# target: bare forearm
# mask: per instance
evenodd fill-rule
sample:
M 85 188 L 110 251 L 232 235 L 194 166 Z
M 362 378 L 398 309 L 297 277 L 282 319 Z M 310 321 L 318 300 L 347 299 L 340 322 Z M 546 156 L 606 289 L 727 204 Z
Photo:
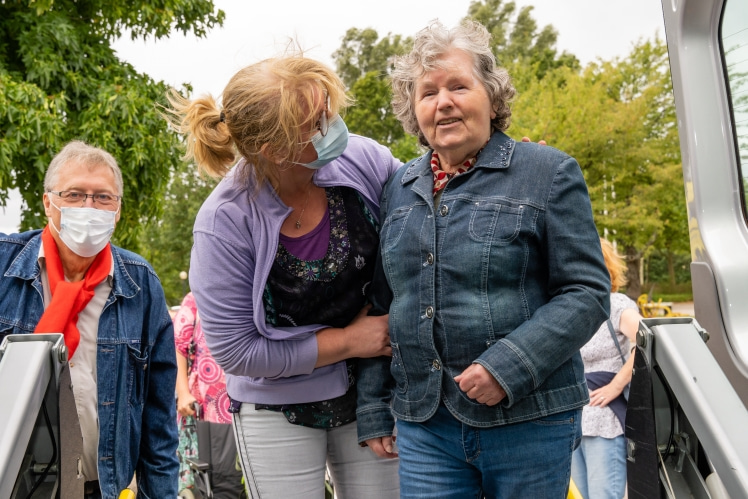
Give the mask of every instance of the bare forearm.
M 332 364 L 353 357 L 352 350 L 346 338 L 344 328 L 328 328 L 320 330 L 317 334 L 318 355 L 315 367 L 320 367 Z
M 367 358 L 385 355 L 390 356 L 392 355 L 388 331 L 388 316 L 367 316 L 370 306 L 366 306 L 346 328 L 326 328 L 317 332 L 318 357 L 315 367 L 319 367 L 331 364 L 350 358 L 358 357 Z
M 187 361 L 186 357 L 179 352 L 176 353 L 177 367 L 177 375 L 176 388 L 177 396 L 179 397 L 183 394 L 189 393 L 189 387 Z
M 634 354 L 633 352 L 629 358 L 616 375 L 610 383 L 621 393 L 629 382 L 630 383 L 632 377 L 634 358 Z

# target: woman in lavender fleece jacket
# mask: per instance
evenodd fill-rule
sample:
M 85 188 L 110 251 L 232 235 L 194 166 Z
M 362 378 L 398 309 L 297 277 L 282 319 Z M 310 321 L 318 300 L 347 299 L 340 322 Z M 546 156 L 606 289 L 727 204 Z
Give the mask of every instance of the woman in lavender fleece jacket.
M 356 393 L 355 359 L 391 355 L 386 317 L 367 317 L 366 294 L 375 263 L 378 239 L 379 198 L 385 181 L 401 165 L 386 148 L 369 139 L 348 133 L 339 112 L 348 103 L 343 84 L 330 68 L 299 55 L 264 60 L 239 71 L 225 87 L 220 108 L 210 96 L 190 101 L 171 92 L 171 124 L 187 137 L 188 155 L 208 174 L 225 177 L 202 206 L 195 223 L 190 278 L 209 349 L 226 374 L 237 444 L 250 497 L 321 497 L 326 466 L 340 498 L 396 498 L 399 494 L 396 459 L 381 459 L 357 444 L 355 417 Z M 237 150 L 240 157 L 233 169 Z

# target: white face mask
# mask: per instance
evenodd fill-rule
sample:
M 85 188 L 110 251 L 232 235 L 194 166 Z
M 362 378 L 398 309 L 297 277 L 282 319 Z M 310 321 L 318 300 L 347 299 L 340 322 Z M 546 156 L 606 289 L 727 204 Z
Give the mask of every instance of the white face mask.
M 60 228 L 55 227 L 54 223 L 50 220 L 50 224 L 58 233 L 61 239 L 70 250 L 82 257 L 91 257 L 97 255 L 108 243 L 114 230 L 116 218 L 119 208 L 115 211 L 102 210 L 94 208 L 79 207 L 81 208 L 67 207 L 60 208 L 50 201 L 50 203 L 61 212 Z

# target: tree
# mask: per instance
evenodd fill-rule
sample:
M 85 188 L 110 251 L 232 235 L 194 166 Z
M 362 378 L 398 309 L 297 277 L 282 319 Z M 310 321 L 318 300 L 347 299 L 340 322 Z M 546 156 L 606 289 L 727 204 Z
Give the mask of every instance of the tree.
M 630 285 L 627 291 L 632 298 L 640 293 L 639 261 L 646 253 L 650 246 L 665 252 L 669 261 L 669 277 L 674 283 L 673 254 L 689 252 L 689 241 L 678 133 L 666 45 L 662 40 L 656 40 L 638 43 L 628 58 L 607 68 L 609 73 L 614 75 L 611 95 L 626 105 L 626 109 L 636 109 L 638 129 L 643 131 L 639 148 L 645 155 L 640 155 L 635 163 L 628 168 L 630 182 L 622 186 L 624 196 L 616 200 L 612 207 L 617 217 L 613 227 L 617 229 L 616 236 L 626 249 Z M 642 219 L 653 220 L 654 224 L 647 230 L 643 230 L 636 222 Z M 637 213 L 644 213 L 641 217 L 633 218 Z M 616 192 L 620 190 L 616 181 Z
M 371 28 L 360 29 L 356 28 L 350 28 L 343 37 L 341 45 L 332 55 L 335 62 L 337 72 L 347 87 L 351 88 L 355 82 L 373 72 L 381 76 L 387 76 L 392 63 L 392 56 L 400 55 L 410 50 L 412 39 L 390 34 L 380 39 L 377 31 Z
M 497 60 L 508 69 L 519 94 L 513 107 L 511 135 L 546 139 L 548 143 L 574 156 L 580 164 L 587 181 L 596 221 L 601 233 L 618 242 L 619 248 L 627 257 L 629 284 L 627 292 L 635 298 L 640 292 L 639 269 L 643 258 L 653 249 L 665 253 L 672 263 L 673 256 L 687 254 L 689 243 L 675 114 L 665 43 L 659 40 L 639 42 L 627 58 L 596 62 L 581 70 L 578 61 L 571 53 L 558 53 L 555 47 L 557 33 L 551 25 L 540 29 L 532 16 L 532 7 L 517 9 L 515 3 L 502 0 L 484 0 L 471 3 L 467 17 L 483 24 L 491 33 Z M 345 117 L 351 130 L 372 137 L 389 146 L 405 161 L 419 153 L 413 137 L 404 136 L 388 104 L 391 98 L 387 77 L 393 56 L 408 48 L 412 40 L 390 35 L 380 40 L 374 30 L 350 29 L 335 56 L 337 68 L 357 101 Z M 674 274 L 671 264 L 670 281 Z
M 179 305 L 188 286 L 182 288 L 180 272 L 189 270 L 191 248 L 193 243 L 192 230 L 195 218 L 200 207 L 218 182 L 214 179 L 200 176 L 196 165 L 184 164 L 172 175 L 164 201 L 163 217 L 152 221 L 146 225 L 143 236 L 144 257 L 148 259 L 159 274 L 168 304 Z
M 683 184 L 673 98 L 668 69 L 666 47 L 662 41 L 640 42 L 626 59 L 591 64 L 581 73 L 562 67 L 548 72 L 543 79 L 532 82 L 515 104 L 513 126 L 520 129 L 521 134 L 545 139 L 550 144 L 569 153 L 578 160 L 587 181 L 596 222 L 601 233 L 618 242 L 619 249 L 627 257 L 629 285 L 626 292 L 635 299 L 640 293 L 639 263 L 651 247 L 688 253 L 688 243 Z
M 6 204 L 9 189 L 19 188 L 25 207 L 21 223 L 22 230 L 45 225 L 40 195 L 43 191 L 43 175 L 53 155 L 72 139 L 79 139 L 103 148 L 114 155 L 123 171 L 125 192 L 122 214 L 115 236 L 118 244 L 139 251 L 138 239 L 144 221 L 155 219 L 161 213 L 161 202 L 169 175 L 180 163 L 181 152 L 177 137 L 169 131 L 157 108 L 157 103 L 165 103 L 166 85 L 136 72 L 132 66 L 119 60 L 110 45 L 126 29 L 133 38 L 163 37 L 176 30 L 204 36 L 208 29 L 223 23 L 224 12 L 215 10 L 212 0 L 162 0 L 156 3 L 140 0 L 133 2 L 117 0 L 17 0 L 0 2 L 0 129 L 4 132 L 0 140 L 0 205 Z
M 388 79 L 395 56 L 405 54 L 412 45 L 412 39 L 390 34 L 380 39 L 376 30 L 351 28 L 346 33 L 339 49 L 333 53 L 337 71 L 343 80 L 356 103 L 348 109 L 345 119 L 352 132 L 370 137 L 391 148 L 394 155 L 404 161 L 411 159 L 422 152 L 416 138 L 405 134 L 391 108 L 391 91 Z M 483 2 L 472 2 L 467 18 L 482 22 L 493 35 L 494 50 L 502 64 L 512 65 L 522 77 L 519 81 L 525 81 L 526 68 L 532 68 L 530 79 L 541 78 L 550 68 L 565 67 L 577 68 L 579 64 L 575 57 L 567 53 L 558 55 L 554 47 L 557 39 L 557 32 L 550 26 L 537 31 L 537 24 L 531 17 L 532 7 L 522 8 L 514 20 L 515 6 L 514 1 L 504 4 L 502 0 L 487 0 Z
M 351 28 L 346 33 L 339 49 L 333 53 L 337 71 L 348 88 L 355 102 L 348 110 L 345 118 L 350 131 L 373 139 L 391 148 L 392 153 L 404 162 L 419 154 L 420 148 L 416 138 L 405 134 L 391 107 L 391 90 L 388 78 L 392 65 L 394 56 L 405 54 L 412 46 L 412 39 L 390 34 L 380 39 L 378 33 L 371 28 L 363 29 Z
M 493 51 L 499 64 L 507 67 L 512 75 L 521 67 L 533 67 L 535 78 L 542 79 L 548 71 L 564 66 L 573 69 L 579 69 L 579 60 L 574 56 L 566 52 L 559 54 L 555 48 L 558 32 L 550 25 L 545 26 L 539 32 L 537 23 L 532 17 L 533 6 L 524 6 L 517 13 L 515 1 L 485 0 L 483 1 L 473 1 L 469 6 L 467 18 L 482 23 L 492 35 Z
M 680 256 L 689 255 L 689 248 L 688 219 L 684 192 L 682 165 L 678 163 L 662 164 L 653 170 L 653 182 L 648 185 L 641 186 L 638 196 L 656 201 L 654 209 L 660 223 L 659 230 L 659 236 L 654 246 L 664 255 L 666 266 L 666 275 L 660 275 L 650 276 L 650 280 L 661 280 L 668 283 L 672 289 L 677 285 L 675 265 Z

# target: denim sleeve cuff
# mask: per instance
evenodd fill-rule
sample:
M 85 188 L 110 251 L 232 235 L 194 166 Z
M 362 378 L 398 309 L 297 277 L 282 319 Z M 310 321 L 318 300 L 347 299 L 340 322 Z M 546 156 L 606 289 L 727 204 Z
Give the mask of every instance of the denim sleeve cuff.
M 475 362 L 485 368 L 499 383 L 507 394 L 506 400 L 501 402 L 503 406 L 509 408 L 517 401 L 529 393 L 537 387 L 536 374 L 532 368 L 531 362 L 510 342 L 504 339 L 495 344 L 492 348 L 483 353 Z M 501 374 L 492 366 L 502 366 Z
M 395 424 L 393 415 L 389 406 L 384 404 L 378 404 L 357 409 L 357 421 L 358 443 L 362 444 L 369 439 L 388 436 L 392 436 Z

